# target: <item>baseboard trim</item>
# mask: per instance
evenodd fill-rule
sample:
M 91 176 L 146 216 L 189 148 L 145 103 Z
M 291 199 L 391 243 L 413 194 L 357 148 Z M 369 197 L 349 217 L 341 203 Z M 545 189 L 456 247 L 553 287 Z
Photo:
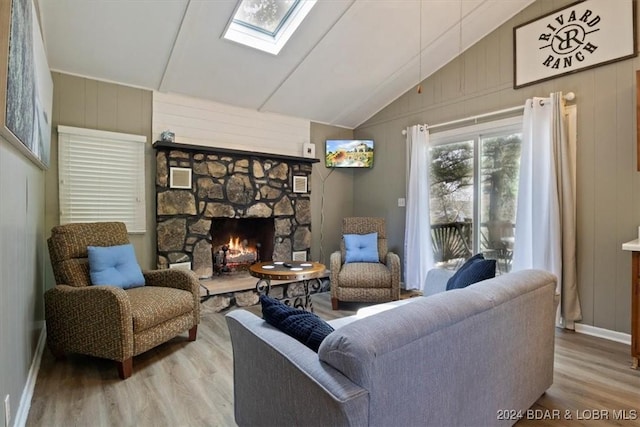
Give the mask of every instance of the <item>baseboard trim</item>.
M 28 416 L 35 387 L 36 382 L 46 341 L 46 327 L 43 321 L 41 331 L 30 368 L 25 386 L 22 394 L 14 423 L 14 427 L 25 427 Z
M 629 345 L 631 345 L 631 335 L 629 334 L 619 332 L 601 328 L 589 325 L 585 325 L 580 323 L 575 323 L 575 331 L 583 334 L 597 337 Z

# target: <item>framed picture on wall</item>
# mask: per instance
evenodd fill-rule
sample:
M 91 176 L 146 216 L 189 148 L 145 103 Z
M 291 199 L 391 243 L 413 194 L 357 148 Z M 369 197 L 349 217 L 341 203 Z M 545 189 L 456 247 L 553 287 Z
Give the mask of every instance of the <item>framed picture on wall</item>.
M 32 0 L 2 0 L 0 7 L 0 134 L 40 167 L 46 169 L 49 165 L 53 92 L 53 84 L 47 61 L 35 7 Z
M 514 55 L 514 88 L 518 88 L 583 70 L 637 56 L 635 12 L 636 0 L 585 0 L 577 2 L 515 27 L 513 31 Z

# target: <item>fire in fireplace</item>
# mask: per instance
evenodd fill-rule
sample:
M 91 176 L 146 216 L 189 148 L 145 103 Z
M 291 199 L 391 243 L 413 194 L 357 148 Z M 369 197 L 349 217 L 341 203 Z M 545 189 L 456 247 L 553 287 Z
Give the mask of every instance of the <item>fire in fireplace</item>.
M 272 258 L 274 242 L 274 218 L 214 218 L 211 228 L 213 271 L 218 274 L 244 271 L 253 263 Z

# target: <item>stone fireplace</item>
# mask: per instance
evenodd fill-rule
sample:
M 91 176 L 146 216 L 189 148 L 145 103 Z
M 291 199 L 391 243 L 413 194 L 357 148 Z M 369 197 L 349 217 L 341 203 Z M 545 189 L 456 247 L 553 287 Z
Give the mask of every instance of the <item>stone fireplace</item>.
M 309 258 L 311 241 L 310 180 L 312 165 L 317 159 L 205 147 L 161 141 L 155 141 L 156 157 L 157 262 L 159 268 L 167 268 L 173 264 L 188 263 L 199 278 L 209 278 L 215 275 L 215 265 L 223 246 L 229 246 L 229 238 L 234 245 L 236 237 L 241 248 L 228 251 L 228 255 L 234 255 L 239 262 L 251 262 L 251 255 L 242 256 L 241 251 L 251 246 L 254 250 L 259 247 L 256 257 L 263 260 L 292 260 L 293 256 Z M 172 168 L 186 174 L 190 187 L 183 182 L 172 186 Z M 307 185 L 294 187 L 294 179 L 303 178 Z M 258 230 L 262 235 L 254 236 Z

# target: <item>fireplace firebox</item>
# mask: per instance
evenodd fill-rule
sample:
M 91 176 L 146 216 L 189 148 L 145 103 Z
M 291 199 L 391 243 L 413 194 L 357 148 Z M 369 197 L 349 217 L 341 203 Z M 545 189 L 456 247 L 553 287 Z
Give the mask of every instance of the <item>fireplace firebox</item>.
M 215 274 L 231 273 L 241 271 L 246 271 L 251 264 L 265 260 L 272 260 L 274 244 L 274 218 L 213 218 L 211 226 L 211 233 L 213 270 Z

